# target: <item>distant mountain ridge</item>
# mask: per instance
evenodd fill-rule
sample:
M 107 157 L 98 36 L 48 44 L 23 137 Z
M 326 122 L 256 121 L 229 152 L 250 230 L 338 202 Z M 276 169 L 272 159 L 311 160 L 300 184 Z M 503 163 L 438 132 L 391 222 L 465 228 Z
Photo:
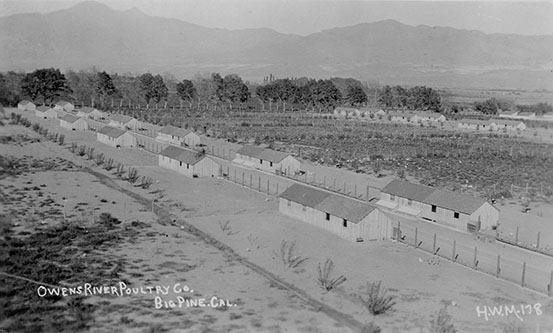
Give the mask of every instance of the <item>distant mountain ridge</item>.
M 223 73 L 237 73 L 248 79 L 258 80 L 272 72 L 278 77 L 297 76 L 323 77 L 336 76 L 349 76 L 364 80 L 376 80 L 398 84 L 423 84 L 439 86 L 484 86 L 498 88 L 553 89 L 553 36 L 528 36 L 485 33 L 444 27 L 410 26 L 391 20 L 330 29 L 306 36 L 280 33 L 270 29 L 231 30 L 208 28 L 174 19 L 148 16 L 136 8 L 119 12 L 97 2 L 89 1 L 80 3 L 71 8 L 46 14 L 19 14 L 0 18 L 0 70 L 30 70 L 43 67 L 51 67 L 80 69 L 94 66 L 111 71 L 126 72 L 171 72 L 180 77 L 189 76 L 202 71 L 215 71 Z

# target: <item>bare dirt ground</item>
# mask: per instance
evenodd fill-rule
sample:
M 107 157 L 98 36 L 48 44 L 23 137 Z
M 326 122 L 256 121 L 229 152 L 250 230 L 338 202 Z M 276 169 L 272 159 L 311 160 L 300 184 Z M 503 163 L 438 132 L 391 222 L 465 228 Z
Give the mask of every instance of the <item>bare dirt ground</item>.
M 146 191 L 119 179 L 59 146 L 49 142 L 31 143 L 23 146 L 0 145 L 0 154 L 16 156 L 30 155 L 37 159 L 60 157 L 79 165 L 91 167 L 94 172 L 56 170 L 3 179 L 1 185 L 10 185 L 10 203 L 2 206 L 16 210 L 29 209 L 38 202 L 38 193 L 16 202 L 17 190 L 37 185 L 46 197 L 50 196 L 57 212 L 52 219 L 61 219 L 64 203 L 72 219 L 84 215 L 94 222 L 95 212 L 109 212 L 127 224 L 138 221 L 148 224 L 134 239 L 100 251 L 109 261 L 122 261 L 122 271 L 116 281 L 106 280 L 102 283 L 111 285 L 123 280 L 131 287 L 185 284 L 195 291 L 186 295 L 193 298 L 209 298 L 214 295 L 231 303 L 230 308 L 186 307 L 171 309 L 155 309 L 154 295 L 137 295 L 118 297 L 89 297 L 86 301 L 97 305 L 89 331 L 171 331 L 302 332 L 340 332 L 356 330 L 364 324 L 374 321 L 385 332 L 428 331 L 430 318 L 446 303 L 457 330 L 471 332 L 500 332 L 515 328 L 524 331 L 547 332 L 553 330 L 553 302 L 551 298 L 443 260 L 438 260 L 422 252 L 391 242 L 350 243 L 324 231 L 278 214 L 277 199 L 219 179 L 187 179 L 175 173 L 158 168 L 155 156 L 140 150 L 114 149 L 94 141 L 89 134 L 57 130 L 66 134 L 66 142 L 78 141 L 138 169 L 141 175 L 148 175 L 155 179 L 154 187 Z M 365 295 L 363 288 L 366 283 L 381 280 L 396 299 L 395 311 L 374 317 L 363 306 L 357 296 Z M 334 291 L 326 292 L 317 284 L 317 265 L 329 257 L 336 265 L 334 275 L 344 275 L 348 280 Z M 282 240 L 296 241 L 297 255 L 310 259 L 296 270 L 285 269 L 278 254 Z M 523 306 L 540 304 L 541 314 L 499 316 L 478 314 L 477 310 L 487 307 Z M 174 216 L 168 221 L 161 221 L 149 211 L 148 201 L 158 198 L 155 208 L 159 215 L 164 209 Z M 20 126 L 7 126 L 0 131 L 14 133 L 33 132 Z M 173 293 L 163 296 L 163 300 L 176 299 Z M 228 221 L 228 229 L 221 227 Z

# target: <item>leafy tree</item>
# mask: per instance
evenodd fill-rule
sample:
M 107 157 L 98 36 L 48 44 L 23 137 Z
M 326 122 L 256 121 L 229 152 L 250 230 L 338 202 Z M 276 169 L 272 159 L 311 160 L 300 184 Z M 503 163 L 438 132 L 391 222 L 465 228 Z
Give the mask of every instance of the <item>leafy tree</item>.
M 73 100 L 81 102 L 88 102 L 92 103 L 96 96 L 95 85 L 96 87 L 96 81 L 95 83 L 97 73 L 96 68 L 91 68 L 93 69 L 87 71 L 83 70 L 77 72 L 70 70 L 65 73 L 69 85 L 72 91 L 71 96 Z
M 353 105 L 359 105 L 367 102 L 368 100 L 367 95 L 364 90 L 361 86 L 353 85 L 355 86 L 349 86 L 346 93 L 345 98 L 345 100 L 348 104 Z
M 340 92 L 334 85 L 330 80 L 319 80 L 310 85 L 312 97 L 314 104 L 319 106 L 319 108 L 333 108 L 339 104 L 342 97 Z
M 224 77 L 222 81 L 222 100 L 223 100 L 229 103 L 232 108 L 232 103 L 241 102 L 245 102 L 249 99 L 250 95 L 247 85 L 243 83 L 242 79 L 236 74 L 231 74 Z
M 107 97 L 113 96 L 118 93 L 117 89 L 114 84 L 110 75 L 104 71 L 97 73 L 96 92 L 99 96 L 103 104 Z
M 168 89 L 164 82 L 162 77 L 159 74 L 155 76 L 149 73 L 147 73 L 140 76 L 140 90 L 148 103 L 153 99 L 157 104 L 163 99 L 167 98 L 168 94 Z
M 548 113 L 552 113 L 553 111 L 553 106 L 550 104 L 542 102 L 532 105 L 517 105 L 516 107 L 519 112 L 532 112 L 537 113 L 535 114 L 539 116 Z
M 10 71 L 6 73 L 0 73 L 0 104 L 7 105 L 14 105 L 18 103 L 22 98 L 21 83 L 26 74 L 22 73 L 18 73 Z
M 196 94 L 196 89 L 194 86 L 193 82 L 189 80 L 182 80 L 184 81 L 177 83 L 176 88 L 177 94 L 181 100 L 191 102 L 195 98 Z
M 72 92 L 67 83 L 66 77 L 58 69 L 50 68 L 48 69 L 38 69 L 33 72 L 26 75 L 23 79 L 21 85 L 21 89 L 24 94 L 34 100 L 40 97 L 46 102 L 53 102 L 54 99 L 61 96 L 65 96 Z
M 380 103 L 387 107 L 392 107 L 393 105 L 393 96 L 392 89 L 389 85 L 385 85 L 380 91 L 378 99 Z

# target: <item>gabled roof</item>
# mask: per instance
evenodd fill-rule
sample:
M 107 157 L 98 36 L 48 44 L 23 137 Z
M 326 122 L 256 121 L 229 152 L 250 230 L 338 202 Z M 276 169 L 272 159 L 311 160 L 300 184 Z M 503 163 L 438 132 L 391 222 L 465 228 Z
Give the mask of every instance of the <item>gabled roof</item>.
M 18 103 L 18 104 L 23 105 L 33 104 L 33 103 L 27 100 L 23 100 Z
M 82 118 L 69 114 L 62 116 L 61 119 L 69 123 L 73 123 Z
M 159 133 L 180 137 L 184 137 L 190 133 L 194 132 L 193 131 L 188 129 L 184 129 L 171 126 L 166 126 L 161 129 L 157 132 Z
M 517 126 L 521 124 L 525 124 L 522 121 L 518 120 L 511 120 L 499 119 L 495 119 L 490 121 L 492 122 L 499 125 L 506 125 Z
M 400 197 L 410 199 L 421 202 L 432 193 L 437 189 L 430 187 L 405 181 L 399 180 L 393 180 L 382 189 L 381 192 L 391 194 Z
M 247 145 L 244 145 L 243 147 L 239 149 L 236 153 L 238 154 L 247 156 L 252 157 L 258 157 L 265 149 L 265 148 Z
M 205 154 L 201 155 L 195 151 L 185 149 L 170 145 L 160 152 L 160 155 L 165 156 L 178 161 L 192 165 L 194 165 L 198 162 L 205 158 Z
M 51 108 L 47 106 L 43 105 L 39 106 L 36 109 L 36 111 L 43 112 L 50 110 Z
M 91 107 L 84 106 L 84 107 L 77 109 L 77 112 L 87 113 L 88 114 L 94 111 L 100 111 L 96 109 Z
M 257 158 L 275 163 L 278 163 L 287 157 L 291 155 L 290 154 L 283 152 L 273 150 L 269 149 L 264 149 L 257 157 Z
M 418 112 L 414 113 L 414 116 L 424 117 L 433 118 L 439 118 L 443 116 L 445 117 L 443 114 L 430 112 L 426 112 L 422 111 L 424 112 Z
M 404 117 L 409 119 L 410 118 L 414 116 L 415 114 L 411 112 L 392 111 L 391 111 L 389 111 L 388 114 L 389 115 L 393 117 Z
M 502 115 L 515 115 L 519 112 L 518 111 L 512 110 L 508 110 L 504 111 L 500 111 L 499 114 Z
M 423 202 L 433 205 L 451 210 L 458 212 L 464 213 L 469 215 L 473 213 L 484 204 L 487 202 L 483 199 L 462 194 L 454 192 L 442 190 L 436 190 L 426 198 Z
M 127 123 L 135 118 L 125 115 L 115 114 L 110 117 L 110 120 L 116 121 L 124 124 Z
M 332 194 L 327 197 L 315 207 L 316 209 L 347 220 L 354 223 L 359 223 L 377 207 L 366 203 L 362 203 L 351 199 Z
M 98 130 L 98 133 L 106 135 L 110 137 L 117 138 L 126 133 L 126 131 L 121 129 L 110 126 L 105 126 Z
M 58 106 L 62 106 L 62 107 L 66 105 L 71 104 L 71 103 L 61 100 L 63 101 L 60 101 L 56 102 L 57 107 Z
M 534 116 L 537 114 L 534 112 L 522 112 L 518 113 L 518 116 Z
M 280 197 L 300 204 L 309 207 L 314 208 L 331 194 L 327 192 L 319 190 L 313 188 L 298 184 L 294 184 L 283 192 Z
M 468 119 L 463 119 L 458 122 L 460 123 L 470 124 L 483 125 L 490 125 L 492 122 L 490 120 L 486 120 Z

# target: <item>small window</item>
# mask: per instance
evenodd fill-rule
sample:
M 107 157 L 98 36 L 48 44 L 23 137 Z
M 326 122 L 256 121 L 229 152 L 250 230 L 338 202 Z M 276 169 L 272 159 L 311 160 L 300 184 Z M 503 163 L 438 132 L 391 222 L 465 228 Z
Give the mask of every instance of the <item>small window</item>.
M 261 158 L 260 160 L 260 164 L 263 164 L 263 160 Z
M 330 214 L 328 213 L 326 213 L 326 220 L 329 221 L 330 221 Z
M 437 207 L 435 205 L 432 205 L 431 209 L 433 213 L 434 212 L 435 214 Z
M 407 201 L 408 205 L 412 205 L 412 199 L 408 199 L 408 203 Z
M 182 168 L 182 161 L 179 162 L 179 163 Z
M 187 169 L 191 168 L 190 167 L 190 166 L 191 165 L 187 164 Z
M 343 227 L 346 228 L 347 228 L 347 219 L 343 219 Z
M 270 162 L 270 167 L 273 167 L 273 162 Z
M 393 201 L 395 200 L 395 195 L 390 195 L 390 200 Z
M 454 212 L 454 217 L 455 219 L 459 219 L 459 212 Z

